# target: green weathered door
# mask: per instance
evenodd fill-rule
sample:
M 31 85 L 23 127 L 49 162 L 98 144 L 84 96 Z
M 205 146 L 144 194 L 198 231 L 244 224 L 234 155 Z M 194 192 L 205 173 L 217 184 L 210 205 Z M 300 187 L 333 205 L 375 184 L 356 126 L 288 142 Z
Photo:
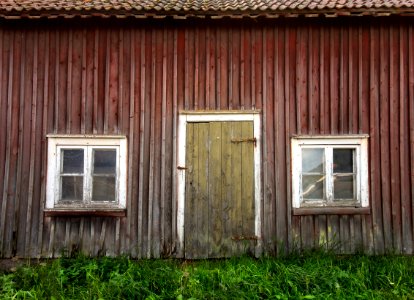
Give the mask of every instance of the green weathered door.
M 254 149 L 256 141 L 253 134 L 253 121 L 241 121 L 239 122 L 217 122 L 187 123 L 186 156 L 185 225 L 185 258 L 223 257 L 240 254 L 253 251 L 255 241 L 254 214 Z

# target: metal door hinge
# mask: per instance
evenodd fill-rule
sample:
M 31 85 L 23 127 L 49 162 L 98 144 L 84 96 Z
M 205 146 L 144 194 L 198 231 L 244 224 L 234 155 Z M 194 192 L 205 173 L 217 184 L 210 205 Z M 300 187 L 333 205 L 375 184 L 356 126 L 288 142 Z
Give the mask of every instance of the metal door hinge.
M 186 170 L 189 168 L 182 166 L 177 166 L 177 169 L 180 170 Z
M 254 137 L 252 138 L 236 139 L 231 139 L 231 142 L 234 143 L 238 143 L 249 142 L 254 143 L 254 147 L 255 145 L 256 147 L 257 141 L 256 137 Z

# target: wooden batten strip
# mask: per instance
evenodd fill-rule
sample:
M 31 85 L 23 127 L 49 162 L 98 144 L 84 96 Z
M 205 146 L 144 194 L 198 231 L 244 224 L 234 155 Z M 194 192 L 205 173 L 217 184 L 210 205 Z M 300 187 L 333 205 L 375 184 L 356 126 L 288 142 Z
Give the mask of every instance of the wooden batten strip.
M 160 235 L 160 249 L 164 249 L 165 237 L 165 202 L 167 201 L 165 195 L 166 194 L 165 187 L 165 182 L 169 180 L 165 175 L 166 159 L 166 128 L 167 124 L 166 120 L 167 108 L 167 48 L 169 39 L 167 30 L 164 28 L 163 35 L 163 41 L 162 64 L 162 103 L 161 116 L 162 114 L 161 131 L 161 170 L 160 174 L 161 178 L 160 185 Z
M 263 113 L 262 118 L 263 122 L 262 131 L 262 135 L 264 138 L 262 139 L 263 151 L 262 162 L 263 166 L 268 166 L 268 157 L 269 155 L 267 142 L 268 138 L 267 134 L 273 131 L 273 128 L 267 128 L 273 125 L 273 124 L 269 126 L 268 121 L 271 122 L 274 117 L 271 116 L 272 112 L 268 109 L 267 105 L 270 104 L 270 101 L 263 106 Z M 268 168 L 264 168 L 263 173 L 263 181 L 264 191 L 273 191 L 274 182 L 269 178 L 269 172 Z M 266 64 L 262 64 L 262 78 L 264 79 L 262 82 L 263 92 L 263 96 L 266 100 L 269 98 L 267 86 L 267 68 Z M 268 38 L 268 30 L 267 28 L 262 32 L 263 36 L 262 41 L 263 43 L 261 55 L 267 60 L 268 54 L 266 42 Z M 265 215 L 266 215 L 266 220 L 269 220 L 268 209 L 268 201 L 273 201 L 271 199 L 273 195 L 268 192 L 265 192 L 263 199 L 264 203 L 262 205 L 267 208 Z M 264 224 L 267 228 L 263 228 L 265 234 L 268 227 L 265 221 Z M 268 113 L 270 115 L 268 118 Z M 270 143 L 273 141 L 269 141 Z
M 370 138 L 371 136 L 370 151 L 371 162 L 370 169 L 370 188 L 373 224 L 373 233 L 375 249 L 377 254 L 384 253 L 384 240 L 382 214 L 381 196 L 380 189 L 380 172 L 381 168 L 380 163 L 380 140 L 379 129 L 380 125 L 379 114 L 379 72 L 380 68 L 379 63 L 379 57 L 378 40 L 379 32 L 373 28 L 370 28 Z
M 412 56 L 408 56 L 408 96 L 409 108 L 408 106 L 409 113 L 408 117 L 409 125 L 409 141 L 410 159 L 411 163 L 410 168 L 410 178 L 411 200 L 411 213 L 410 217 L 412 222 L 412 232 L 414 236 L 414 204 L 412 199 L 414 199 L 414 145 L 414 60 Z M 408 38 L 409 36 L 408 45 L 408 53 L 413 53 L 414 49 L 414 33 L 413 26 L 411 23 L 408 28 Z
M 389 44 L 389 31 L 384 26 L 380 26 L 380 48 L 379 46 L 380 53 L 380 103 L 380 142 L 381 140 L 380 149 L 381 186 L 383 213 L 383 224 L 385 248 L 390 250 L 393 246 L 393 237 L 392 216 L 391 214 L 392 210 L 390 184 L 390 147 L 389 140 L 390 134 L 389 111 L 390 107 L 389 90 L 388 86 L 389 84 L 389 55 L 390 51 Z
M 23 156 L 24 158 L 23 147 L 25 130 L 24 126 L 25 114 L 25 90 L 26 64 L 27 60 L 26 53 L 26 40 L 21 34 L 20 39 L 21 39 L 20 50 L 20 78 L 13 78 L 16 82 L 20 83 L 19 88 L 19 107 L 17 112 L 15 112 L 14 118 L 18 120 L 18 132 L 17 158 L 15 190 L 14 205 L 14 212 L 12 220 L 12 231 L 17 234 L 10 240 L 11 252 L 12 255 L 20 255 L 20 249 L 18 232 L 20 227 L 21 217 L 20 207 L 22 200 L 22 190 Z M 25 209 L 24 205 L 22 205 Z
M 42 164 L 41 177 L 46 178 L 47 160 L 47 144 L 46 135 L 48 132 L 48 126 L 49 122 L 54 122 L 49 120 L 48 116 L 49 112 L 49 82 L 50 44 L 50 33 L 49 31 L 45 33 L 46 37 L 45 39 L 44 68 L 43 102 L 42 131 L 42 155 L 41 153 Z M 39 221 L 38 235 L 37 248 L 37 256 L 43 256 L 43 227 L 49 228 L 50 224 L 50 218 L 43 218 L 43 209 L 45 204 L 46 198 L 46 180 L 43 179 L 40 191 L 40 196 Z
M 87 88 L 86 88 L 88 80 L 87 73 L 87 50 L 86 52 L 87 42 L 86 36 L 87 34 L 86 30 L 85 28 L 82 32 L 82 46 L 81 67 L 82 67 L 81 74 L 81 128 L 81 132 L 82 134 L 86 134 L 86 126 L 87 118 L 89 114 L 87 107 L 87 96 Z M 89 102 L 91 100 L 89 99 L 88 99 Z
M 144 232 L 143 215 L 144 203 L 143 205 L 144 197 L 144 160 L 148 158 L 144 158 L 145 136 L 144 132 L 145 128 L 145 109 L 146 97 L 145 99 L 146 91 L 146 62 L 145 51 L 146 31 L 144 28 L 141 32 L 141 42 L 140 46 L 141 50 L 141 88 L 140 111 L 140 148 L 139 171 L 139 184 L 138 201 L 139 205 L 138 214 L 138 252 L 137 254 L 139 258 L 143 257 L 147 253 L 143 253 L 144 241 L 143 236 Z
M 400 149 L 399 138 L 399 81 L 400 81 L 398 68 L 399 64 L 399 51 L 398 47 L 400 38 L 397 29 L 391 28 L 389 37 L 390 43 L 389 69 L 390 75 L 390 94 L 389 113 L 390 135 L 389 139 L 390 145 L 389 149 L 390 161 L 390 183 L 391 197 L 390 197 L 392 212 L 393 242 L 393 246 L 396 252 L 400 254 L 402 249 L 401 206 L 400 181 L 400 168 L 399 151 Z
M 118 61 L 118 102 L 117 133 L 120 134 L 127 132 L 127 128 L 124 127 L 125 122 L 124 117 L 124 107 L 126 100 L 124 97 L 124 81 L 128 79 L 124 75 L 124 46 L 125 42 L 124 37 L 124 29 L 119 29 L 119 38 L 118 42 L 119 46 Z M 114 253 L 124 253 L 125 245 L 125 233 L 121 234 L 121 230 L 126 230 L 126 219 L 117 217 L 115 223 L 116 223 L 115 230 L 115 244 L 113 249 Z M 128 97 L 128 101 L 132 101 L 130 97 Z M 123 239 L 120 239 L 122 235 Z
M 34 175 L 35 154 L 36 156 L 35 147 L 36 143 L 35 139 L 36 137 L 37 101 L 37 93 L 38 71 L 38 42 L 39 36 L 37 30 L 34 35 L 34 39 L 32 81 L 32 96 L 31 94 L 32 101 L 31 124 L 30 150 L 29 183 L 27 204 L 26 221 L 25 242 L 24 253 L 25 257 L 30 256 L 31 225 L 32 215 L 33 195 Z
M 111 33 L 112 33 L 109 29 L 106 33 L 106 42 L 105 63 L 105 73 L 104 102 L 104 131 L 103 129 L 104 134 L 108 134 L 109 127 L 110 113 L 110 108 L 109 110 L 110 104 L 110 76 L 111 70 L 110 66 L 111 60 Z
M 5 170 L 4 175 L 4 182 L 3 189 L 1 213 L 0 226 L 0 250 L 3 256 L 6 254 L 6 249 L 7 243 L 5 246 L 4 242 L 7 236 L 6 229 L 6 216 L 8 203 L 9 183 L 10 166 L 11 152 L 11 142 L 12 120 L 13 116 L 12 112 L 13 88 L 13 79 L 12 81 L 14 70 L 14 35 L 11 34 L 10 48 L 9 57 L 8 79 L 7 94 L 7 114 L 6 147 L 6 158 L 4 166 Z
M 156 83 L 156 53 L 155 45 L 156 33 L 153 29 L 151 36 L 152 45 L 151 50 L 151 67 L 150 98 L 150 126 L 149 155 L 149 179 L 148 194 L 147 229 L 147 250 L 146 257 L 151 257 L 152 251 L 153 241 L 152 232 L 154 224 L 153 212 L 154 208 L 154 194 L 155 158 L 155 122 L 156 116 L 155 112 L 156 100 L 156 93 L 155 89 Z
M 410 106 L 407 100 L 409 97 L 409 91 L 408 86 L 409 80 L 407 75 L 409 75 L 409 60 L 408 56 L 409 42 L 408 30 L 401 25 L 400 24 L 399 31 L 399 134 L 399 139 L 400 149 L 399 153 L 400 159 L 399 172 L 400 170 L 401 185 L 398 187 L 401 192 L 401 210 L 402 232 L 402 252 L 405 254 L 409 254 L 413 252 L 413 234 L 410 219 L 411 219 L 410 210 L 411 212 L 410 188 L 409 173 L 410 175 L 409 163 L 410 159 L 409 134 L 409 112 Z
M 66 104 L 66 133 L 68 134 L 73 133 L 72 130 L 72 122 L 75 120 L 72 120 L 72 81 L 73 59 L 73 30 L 70 29 L 69 32 L 68 42 L 67 63 L 67 84 L 66 89 L 67 87 L 66 96 L 67 101 Z
M 135 163 L 134 158 L 134 150 L 137 151 L 135 148 L 135 136 L 134 131 L 138 129 L 135 126 L 136 121 L 135 106 L 135 70 L 136 66 L 135 55 L 135 32 L 132 30 L 129 31 L 130 43 L 130 72 L 129 107 L 130 108 L 129 115 L 129 123 L 128 154 L 128 177 L 127 181 L 128 193 L 127 209 L 128 215 L 128 223 L 126 228 L 126 232 L 125 245 L 126 254 L 130 254 L 132 257 L 136 257 L 135 245 L 131 246 L 131 242 L 135 240 L 135 214 L 132 208 L 133 197 L 134 177 L 134 167 Z
M 100 29 L 96 28 L 94 34 L 94 46 L 93 55 L 94 53 L 93 62 L 93 126 L 93 133 L 96 134 L 98 133 L 98 73 L 99 71 L 100 73 L 98 60 L 99 56 L 99 30 Z
M 178 44 L 177 37 L 178 33 L 177 29 L 174 29 L 173 38 L 173 83 L 172 87 L 173 115 L 173 137 L 172 162 L 172 166 L 171 174 L 173 174 L 172 183 L 172 231 L 172 240 L 171 251 L 174 252 L 177 250 L 177 246 L 176 242 L 177 238 L 177 222 L 176 224 L 177 216 L 177 168 L 177 148 L 178 140 L 177 136 L 178 116 L 178 51 Z M 206 99 L 207 104 L 209 99 Z

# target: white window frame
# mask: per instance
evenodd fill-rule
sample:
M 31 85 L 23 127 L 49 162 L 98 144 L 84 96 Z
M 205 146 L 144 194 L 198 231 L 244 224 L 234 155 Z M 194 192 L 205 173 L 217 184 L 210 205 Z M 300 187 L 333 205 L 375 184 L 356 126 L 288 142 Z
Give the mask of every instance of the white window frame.
M 179 245 L 179 250 L 180 255 L 184 255 L 184 223 L 185 193 L 185 177 L 186 175 L 185 168 L 179 168 L 185 166 L 186 160 L 186 137 L 187 123 L 196 122 L 213 122 L 244 121 L 252 121 L 254 136 L 256 139 L 256 145 L 254 148 L 254 174 L 255 200 L 255 235 L 258 241 L 256 251 L 258 256 L 261 246 L 261 159 L 261 126 L 260 111 L 228 111 L 206 112 L 183 111 L 179 113 L 178 128 L 178 140 L 177 179 L 177 234 Z
M 78 135 L 48 135 L 48 154 L 47 177 L 46 202 L 46 209 L 73 209 L 86 208 L 84 209 L 126 208 L 126 183 L 127 141 L 125 136 Z M 92 153 L 94 149 L 115 149 L 117 154 L 116 180 L 115 201 L 91 201 L 92 195 L 92 169 L 93 157 Z M 84 149 L 83 192 L 83 201 L 60 201 L 61 195 L 60 179 L 61 177 L 61 153 L 63 149 Z
M 348 207 L 363 208 L 369 206 L 368 181 L 368 135 L 360 135 L 352 136 L 299 136 L 291 139 L 292 159 L 292 207 L 295 208 L 323 207 L 327 208 L 331 207 L 333 208 Z M 325 187 L 326 189 L 323 201 L 310 201 L 304 202 L 301 198 L 302 151 L 303 148 L 318 148 L 325 149 Z M 339 201 L 337 205 L 332 201 L 333 195 L 333 184 L 332 155 L 333 149 L 339 149 L 341 148 L 351 148 L 355 149 L 356 181 L 356 198 L 352 201 Z

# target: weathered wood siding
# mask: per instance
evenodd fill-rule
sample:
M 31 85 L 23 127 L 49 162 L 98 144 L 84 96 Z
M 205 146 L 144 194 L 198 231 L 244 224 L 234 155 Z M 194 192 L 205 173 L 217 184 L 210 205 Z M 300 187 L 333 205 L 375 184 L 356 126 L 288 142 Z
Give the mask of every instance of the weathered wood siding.
M 411 18 L 362 18 L 321 20 L 317 19 L 269 21 L 205 21 L 197 23 L 182 21 L 107 21 L 94 24 L 80 20 L 61 22 L 1 22 L 0 34 L 0 257 L 25 256 L 57 256 L 64 252 L 80 250 L 92 255 L 129 253 L 134 257 L 156 257 L 174 254 L 176 237 L 175 177 L 177 140 L 176 124 L 179 110 L 262 110 L 263 132 L 263 207 L 262 225 L 264 250 L 271 254 L 301 246 L 308 247 L 327 242 L 338 243 L 341 252 L 350 252 L 362 248 L 371 252 L 394 251 L 398 253 L 413 253 L 414 151 L 414 31 Z M 126 217 L 44 217 L 47 133 L 78 134 L 123 134 L 128 136 L 128 208 Z M 370 201 L 371 215 L 335 215 L 291 216 L 290 162 L 290 136 L 297 134 L 339 134 L 344 133 L 369 133 Z

